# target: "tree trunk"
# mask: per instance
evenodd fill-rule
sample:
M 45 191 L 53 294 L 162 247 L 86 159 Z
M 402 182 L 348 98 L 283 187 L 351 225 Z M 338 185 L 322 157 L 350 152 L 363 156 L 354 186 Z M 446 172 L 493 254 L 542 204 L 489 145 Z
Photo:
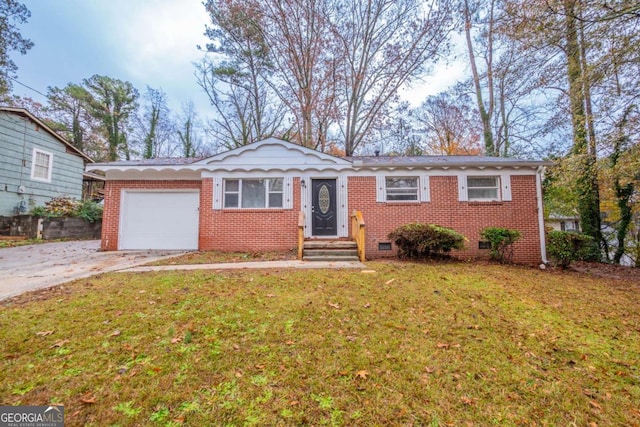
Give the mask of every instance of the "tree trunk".
M 464 8 L 465 28 L 465 33 L 470 62 L 478 107 L 479 112 L 483 128 L 483 135 L 485 147 L 485 155 L 492 156 L 496 155 L 492 129 L 491 128 L 491 117 L 490 112 L 487 111 L 483 100 L 479 74 L 477 68 L 471 35 L 471 20 L 469 8 L 467 0 L 465 0 Z
M 582 70 L 582 54 L 587 49 L 580 45 L 578 37 L 578 28 L 576 16 L 577 8 L 577 0 L 564 0 L 565 32 L 567 63 L 567 72 L 569 87 L 569 96 L 573 129 L 573 154 L 579 158 L 582 168 L 576 182 L 578 197 L 578 207 L 583 232 L 592 237 L 599 248 L 603 246 L 603 238 L 601 230 L 601 223 L 599 203 L 599 195 L 595 149 L 595 140 L 589 143 L 587 131 L 587 119 L 584 106 L 586 98 L 584 89 L 589 83 L 586 77 L 586 70 Z M 593 253 L 593 260 L 600 260 L 600 253 Z

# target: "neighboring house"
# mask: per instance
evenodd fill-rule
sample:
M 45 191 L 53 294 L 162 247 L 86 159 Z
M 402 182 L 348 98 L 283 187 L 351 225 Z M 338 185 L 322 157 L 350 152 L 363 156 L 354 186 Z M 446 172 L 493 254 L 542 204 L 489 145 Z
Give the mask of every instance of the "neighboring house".
M 33 207 L 41 205 L 55 197 L 64 196 L 82 199 L 84 165 L 93 161 L 52 130 L 44 123 L 23 108 L 0 107 L 0 216 L 10 216 L 26 213 Z
M 564 215 L 551 213 L 545 221 L 547 228 L 558 231 L 571 231 L 580 232 L 579 221 L 579 215 Z
M 290 250 L 298 247 L 299 233 L 306 239 L 348 239 L 351 234 L 351 214 L 360 210 L 365 222 L 367 259 L 393 255 L 396 249 L 386 236 L 397 226 L 418 221 L 450 227 L 467 237 L 467 249 L 455 253 L 461 257 L 487 257 L 488 249 L 480 249 L 480 231 L 488 225 L 518 229 L 523 237 L 514 246 L 514 261 L 526 263 L 537 263 L 545 259 L 544 224 L 541 187 L 541 175 L 547 163 L 491 157 L 461 156 L 381 157 L 361 157 L 339 158 L 277 139 L 271 138 L 204 159 L 163 159 L 92 164 L 86 170 L 106 172 L 102 243 L 103 250 L 144 249 L 188 249 L 234 251 Z

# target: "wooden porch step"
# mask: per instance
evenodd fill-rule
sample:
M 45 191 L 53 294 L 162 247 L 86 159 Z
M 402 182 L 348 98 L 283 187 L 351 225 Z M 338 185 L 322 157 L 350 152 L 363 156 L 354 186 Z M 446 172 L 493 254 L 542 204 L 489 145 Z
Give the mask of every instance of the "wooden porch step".
M 325 248 L 334 249 L 357 249 L 357 246 L 356 242 L 347 240 L 308 240 L 304 242 L 304 249 L 327 249 Z
M 310 240 L 304 242 L 303 249 L 303 260 L 310 261 L 359 261 L 356 243 L 352 241 L 338 240 Z

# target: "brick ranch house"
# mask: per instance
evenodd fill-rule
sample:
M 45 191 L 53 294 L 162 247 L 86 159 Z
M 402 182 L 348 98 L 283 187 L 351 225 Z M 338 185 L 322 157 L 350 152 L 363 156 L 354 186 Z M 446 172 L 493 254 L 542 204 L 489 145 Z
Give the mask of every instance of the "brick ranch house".
M 546 263 L 541 181 L 546 162 L 475 156 L 361 157 L 339 158 L 274 138 L 271 138 L 203 159 L 160 159 L 125 161 L 88 165 L 86 170 L 106 172 L 105 198 L 101 245 L 104 250 L 172 249 L 236 251 L 271 251 L 297 249 L 302 240 L 325 239 L 349 240 L 354 234 L 360 241 L 360 255 L 370 259 L 394 255 L 396 250 L 386 237 L 395 227 L 417 221 L 453 228 L 468 239 L 465 249 L 453 255 L 465 258 L 487 257 L 488 252 L 480 242 L 480 231 L 489 225 L 520 230 L 522 237 L 514 246 L 514 261 L 522 263 Z M 359 231 L 365 223 L 363 238 Z M 357 210 L 360 223 L 353 215 Z

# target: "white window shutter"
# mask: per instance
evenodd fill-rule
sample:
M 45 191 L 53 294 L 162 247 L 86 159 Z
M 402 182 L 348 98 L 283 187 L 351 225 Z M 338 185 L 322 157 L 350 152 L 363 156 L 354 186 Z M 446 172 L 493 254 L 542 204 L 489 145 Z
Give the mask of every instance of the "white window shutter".
M 311 210 L 311 178 L 307 175 L 300 175 L 301 183 L 301 193 L 300 202 L 301 204 L 300 209 L 304 214 L 304 218 L 305 222 L 304 227 L 304 237 L 310 237 L 311 229 L 312 225 Z M 304 181 L 304 184 L 301 182 Z
M 458 200 L 461 201 L 468 201 L 467 182 L 467 176 L 464 174 L 460 174 L 457 176 L 458 184 Z
M 386 200 L 385 194 L 386 192 L 386 180 L 385 176 L 378 175 L 377 177 L 376 175 L 376 201 L 379 202 L 385 202 Z
M 505 201 L 511 201 L 512 199 L 511 183 L 510 176 L 509 174 L 502 174 L 500 178 L 501 182 L 502 192 L 502 200 Z
M 348 211 L 347 176 L 343 175 L 338 177 L 337 181 L 338 215 L 337 220 L 338 232 L 338 237 L 348 237 L 349 212 Z
M 213 210 L 221 210 L 223 206 L 223 178 L 219 177 L 213 177 Z
M 283 199 L 284 197 L 283 204 L 283 209 L 293 209 L 293 178 L 290 176 L 283 178 L 283 192 L 284 190 Z
M 420 201 L 423 202 L 430 202 L 430 182 L 429 177 L 428 175 L 424 175 L 420 177 Z

